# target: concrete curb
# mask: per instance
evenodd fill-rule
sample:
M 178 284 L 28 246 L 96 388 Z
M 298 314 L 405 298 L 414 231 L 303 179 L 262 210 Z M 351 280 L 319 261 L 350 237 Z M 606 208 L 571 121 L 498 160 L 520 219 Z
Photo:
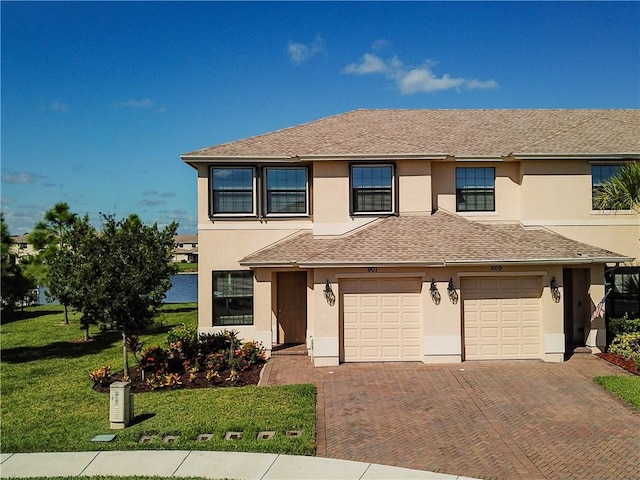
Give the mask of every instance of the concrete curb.
M 134 475 L 171 477 L 191 476 L 216 479 L 222 478 L 256 480 L 362 480 L 475 480 L 467 477 L 360 462 L 316 457 L 241 452 L 195 451 L 163 450 L 159 451 L 142 450 L 138 451 L 62 452 L 0 454 L 0 478 L 50 477 L 57 476 L 111 476 Z

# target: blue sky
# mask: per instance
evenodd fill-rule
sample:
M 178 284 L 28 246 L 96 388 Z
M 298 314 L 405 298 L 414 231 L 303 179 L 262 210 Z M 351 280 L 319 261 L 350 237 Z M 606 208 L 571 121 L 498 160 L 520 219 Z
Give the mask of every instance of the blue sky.
M 235 2 L 1 2 L 1 55 L 2 211 L 13 235 L 28 232 L 57 201 L 66 201 L 75 213 L 88 214 L 97 224 L 100 211 L 122 217 L 135 212 L 147 223 L 179 221 L 181 233 L 196 233 L 196 173 L 178 157 L 193 150 L 262 133 L 359 108 L 640 108 L 640 2 L 263 2 L 257 3 Z

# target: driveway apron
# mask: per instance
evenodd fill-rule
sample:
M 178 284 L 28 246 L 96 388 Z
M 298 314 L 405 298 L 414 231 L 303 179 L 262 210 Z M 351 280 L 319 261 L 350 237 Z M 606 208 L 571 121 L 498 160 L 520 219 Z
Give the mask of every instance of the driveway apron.
M 420 363 L 386 363 L 344 364 L 334 367 L 314 368 L 307 356 L 275 356 L 267 363 L 262 384 L 315 383 L 318 388 L 317 456 L 376 463 L 488 479 L 640 479 L 640 413 L 606 391 L 591 380 L 598 375 L 629 375 L 625 371 L 589 354 L 574 354 L 567 362 L 560 364 L 531 361 L 469 362 L 453 365 L 424 365 Z

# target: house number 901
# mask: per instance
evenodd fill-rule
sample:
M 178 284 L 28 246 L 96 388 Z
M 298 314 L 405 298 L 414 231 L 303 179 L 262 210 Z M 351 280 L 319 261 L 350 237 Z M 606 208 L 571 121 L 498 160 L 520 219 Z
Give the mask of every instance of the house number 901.
M 502 271 L 503 267 L 500 265 L 491 265 L 490 268 L 491 271 Z

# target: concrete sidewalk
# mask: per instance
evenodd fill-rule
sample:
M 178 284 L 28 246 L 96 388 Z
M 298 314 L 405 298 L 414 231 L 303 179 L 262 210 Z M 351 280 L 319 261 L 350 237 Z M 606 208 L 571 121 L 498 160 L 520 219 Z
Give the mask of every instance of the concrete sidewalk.
M 66 476 L 121 476 L 128 475 L 174 477 L 199 477 L 217 479 L 240 479 L 273 480 L 277 479 L 314 480 L 380 480 L 413 479 L 472 480 L 466 477 L 359 462 L 315 457 L 254 453 L 207 451 L 177 451 L 173 450 L 153 451 L 142 450 L 138 451 L 121 451 L 0 454 L 0 478 L 11 478 Z

